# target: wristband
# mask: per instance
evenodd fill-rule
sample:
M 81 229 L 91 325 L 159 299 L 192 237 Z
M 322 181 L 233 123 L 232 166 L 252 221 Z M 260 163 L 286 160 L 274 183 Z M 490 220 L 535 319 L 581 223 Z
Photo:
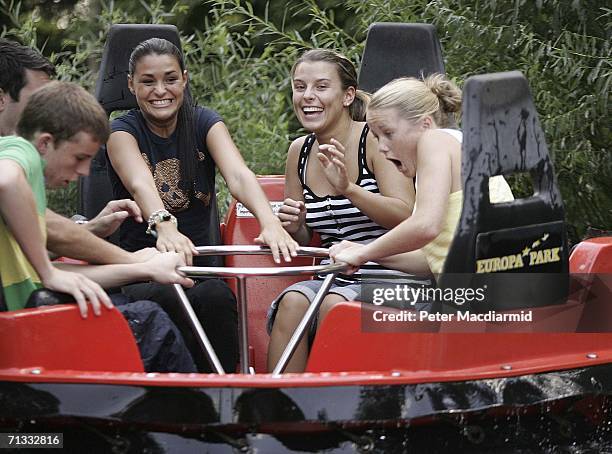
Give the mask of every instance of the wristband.
M 83 225 L 89 223 L 89 220 L 84 216 L 79 214 L 75 214 L 70 218 L 75 224 L 79 225 Z
M 149 216 L 148 221 L 148 227 L 146 233 L 157 238 L 156 227 L 159 223 L 169 221 L 173 223 L 174 225 L 178 225 L 176 217 L 164 209 L 160 209 L 155 211 Z

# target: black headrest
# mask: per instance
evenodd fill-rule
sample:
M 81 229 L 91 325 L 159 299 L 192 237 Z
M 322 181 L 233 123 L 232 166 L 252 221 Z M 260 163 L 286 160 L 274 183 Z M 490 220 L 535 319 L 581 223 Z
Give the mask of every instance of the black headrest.
M 445 262 L 444 273 L 472 273 L 491 276 L 498 273 L 523 273 L 520 277 L 509 278 L 501 298 L 496 299 L 501 307 L 521 305 L 544 305 L 562 302 L 568 286 L 568 256 L 563 204 L 544 136 L 526 79 L 519 71 L 474 76 L 467 80 L 463 92 L 463 141 L 462 152 L 463 208 L 454 239 Z M 533 196 L 499 204 L 490 204 L 488 178 L 498 174 L 527 173 L 531 176 L 534 192 Z M 530 280 L 524 273 L 549 273 Z
M 359 87 L 363 90 L 372 93 L 390 81 L 399 77 L 415 77 L 426 76 L 432 73 L 445 73 L 440 44 L 434 26 L 429 24 L 399 23 L 374 23 L 369 27 L 359 75 Z
M 181 49 L 179 34 L 175 25 L 125 24 L 115 24 L 110 28 L 103 54 L 96 87 L 95 96 L 109 114 L 116 110 L 127 110 L 137 106 L 134 95 L 128 90 L 127 80 L 129 57 L 134 48 L 141 42 L 154 37 L 166 39 Z

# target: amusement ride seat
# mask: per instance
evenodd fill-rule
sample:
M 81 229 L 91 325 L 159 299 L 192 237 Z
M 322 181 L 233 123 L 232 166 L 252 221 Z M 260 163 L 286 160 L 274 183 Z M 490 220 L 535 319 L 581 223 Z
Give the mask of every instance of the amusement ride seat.
M 250 363 L 256 372 L 262 373 L 267 370 L 266 362 L 269 337 L 266 327 L 267 313 L 271 303 L 283 290 L 294 283 L 308 279 L 308 276 L 285 276 L 277 277 L 256 276 L 248 278 L 245 284 L 247 303 L 248 339 L 250 358 Z M 245 245 L 254 244 L 254 238 L 258 236 L 260 232 L 259 224 L 251 212 L 239 202 L 233 200 L 229 207 L 225 220 L 223 235 L 223 243 L 229 245 Z M 258 181 L 274 210 L 282 205 L 284 198 L 284 175 L 258 176 Z M 225 258 L 225 266 L 238 268 L 275 267 L 272 256 L 266 255 L 231 255 Z M 314 259 L 310 257 L 295 257 L 288 266 L 304 266 L 313 265 Z M 233 292 L 237 295 L 237 284 L 235 279 L 230 279 L 228 283 Z M 318 238 L 313 238 L 311 245 L 318 245 Z
M 175 25 L 127 24 L 114 24 L 109 30 L 103 54 L 95 91 L 95 96 L 109 116 L 113 111 L 127 110 L 137 107 L 136 97 L 129 91 L 127 83 L 129 58 L 134 48 L 142 41 L 155 37 L 166 39 L 181 49 L 180 37 Z M 107 202 L 113 199 L 113 194 L 108 172 L 109 163 L 104 145 L 92 161 L 90 175 L 79 179 L 79 212 L 90 218 L 97 215 Z M 215 208 L 212 212 L 209 229 L 212 237 L 211 245 L 221 244 L 221 237 L 215 190 L 211 192 L 211 202 Z M 211 257 L 211 266 L 217 266 L 222 264 L 222 259 L 218 257 Z
M 544 136 L 526 79 L 519 71 L 471 76 L 464 85 L 462 123 L 464 132 L 462 150 L 463 205 L 460 219 L 438 283 L 440 287 L 452 289 L 486 287 L 486 304 L 474 302 L 468 309 L 472 311 L 508 310 L 565 303 L 569 285 L 567 239 L 563 204 Z M 489 199 L 489 176 L 528 173 L 535 191 L 531 196 L 493 205 Z M 469 305 L 457 306 L 451 303 L 443 305 L 445 310 L 467 309 Z
M 430 24 L 404 23 L 374 23 L 369 27 L 359 73 L 359 88 L 368 92 L 373 93 L 391 80 L 401 77 L 415 77 L 426 76 L 432 73 L 444 73 L 444 66 L 441 48 L 434 26 Z

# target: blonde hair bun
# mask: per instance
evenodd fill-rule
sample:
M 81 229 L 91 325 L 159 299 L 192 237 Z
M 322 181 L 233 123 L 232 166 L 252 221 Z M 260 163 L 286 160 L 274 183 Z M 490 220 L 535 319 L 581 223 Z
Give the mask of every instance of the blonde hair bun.
M 461 91 L 456 85 L 441 74 L 433 74 L 422 80 L 410 77 L 395 79 L 379 89 L 373 96 L 368 106 L 368 119 L 376 118 L 376 111 L 391 108 L 396 109 L 404 119 L 416 120 L 428 115 L 432 117 L 438 126 L 443 128 L 449 126 L 449 114 L 456 114 L 460 112 L 461 106 Z
M 453 113 L 460 112 L 461 108 L 461 91 L 453 82 L 447 79 L 444 75 L 436 73 L 426 77 L 423 81 L 425 85 L 430 91 L 436 95 L 440 103 L 441 110 L 446 113 Z

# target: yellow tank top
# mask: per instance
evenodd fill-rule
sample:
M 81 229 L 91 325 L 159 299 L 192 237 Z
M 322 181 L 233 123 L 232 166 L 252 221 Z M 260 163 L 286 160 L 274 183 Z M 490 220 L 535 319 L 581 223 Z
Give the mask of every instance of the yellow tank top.
M 447 213 L 443 228 L 440 234 L 431 242 L 421 249 L 425 255 L 431 271 L 435 274 L 441 273 L 449 249 L 462 211 L 463 191 L 452 192 L 449 196 Z M 491 203 L 495 203 L 508 202 L 514 200 L 511 189 L 503 176 L 494 176 L 489 179 L 489 194 Z M 458 142 L 462 143 L 462 132 L 458 130 L 446 129 L 440 129 L 438 130 L 449 134 L 455 138 Z
M 452 241 L 454 237 L 455 231 L 462 211 L 463 191 L 459 190 L 449 195 L 447 211 L 442 230 L 436 238 L 421 249 L 425 255 L 430 268 L 431 272 L 435 274 L 440 274 L 441 272 Z

